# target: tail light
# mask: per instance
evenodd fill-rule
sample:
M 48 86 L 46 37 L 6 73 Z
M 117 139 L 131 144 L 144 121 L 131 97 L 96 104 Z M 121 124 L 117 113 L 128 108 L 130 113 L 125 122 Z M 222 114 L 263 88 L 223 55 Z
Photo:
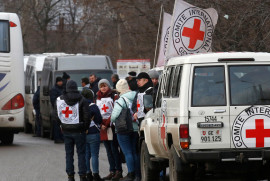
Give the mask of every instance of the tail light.
M 18 109 L 24 107 L 24 99 L 22 95 L 23 94 L 18 94 L 15 96 L 6 103 L 2 108 L 2 110 L 11 110 Z
M 189 147 L 189 131 L 188 124 L 181 124 L 179 129 L 180 135 L 180 145 L 182 149 L 188 149 Z
M 16 27 L 17 26 L 14 22 L 10 21 L 10 27 Z

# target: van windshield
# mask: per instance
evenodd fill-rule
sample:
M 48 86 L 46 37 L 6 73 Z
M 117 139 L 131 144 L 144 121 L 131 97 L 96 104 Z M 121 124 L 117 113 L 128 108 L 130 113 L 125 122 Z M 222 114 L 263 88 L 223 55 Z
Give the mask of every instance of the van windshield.
M 270 104 L 270 65 L 245 65 L 243 66 L 229 66 L 230 84 L 231 105 L 263 105 Z
M 9 34 L 9 21 L 1 20 L 0 21 L 0 52 L 2 52 L 6 53 L 10 52 L 10 48 L 9 41 L 10 41 Z
M 63 73 L 64 72 L 65 72 L 69 75 L 70 75 L 71 80 L 73 80 L 77 83 L 78 87 L 79 92 L 80 91 L 82 90 L 81 79 L 85 77 L 88 78 L 91 74 L 95 74 L 98 78 L 105 79 L 107 79 L 111 84 L 111 75 L 114 73 L 110 70 L 72 70 L 70 71 L 56 71 L 55 74 L 55 78 L 59 76 L 60 77 L 62 77 Z

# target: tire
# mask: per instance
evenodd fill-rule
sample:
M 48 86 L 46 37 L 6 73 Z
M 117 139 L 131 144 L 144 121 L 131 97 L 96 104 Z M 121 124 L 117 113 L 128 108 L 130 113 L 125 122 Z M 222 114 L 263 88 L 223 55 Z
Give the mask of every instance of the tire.
M 1 137 L 2 144 L 7 145 L 9 145 L 13 143 L 14 137 L 14 133 L 4 133 Z
M 190 170 L 189 165 L 183 163 L 179 157 L 178 156 L 173 146 L 172 145 L 170 149 L 169 160 L 169 175 L 170 181 L 189 181 L 193 180 L 193 177 L 194 175 L 190 173 L 189 175 L 188 172 L 189 174 L 188 170 Z
M 159 176 L 160 170 L 158 168 L 157 164 L 150 160 L 151 156 L 149 153 L 147 146 L 145 142 L 146 141 L 143 141 L 141 147 L 140 157 L 141 171 L 142 177 L 142 181 L 154 181 L 159 180 Z

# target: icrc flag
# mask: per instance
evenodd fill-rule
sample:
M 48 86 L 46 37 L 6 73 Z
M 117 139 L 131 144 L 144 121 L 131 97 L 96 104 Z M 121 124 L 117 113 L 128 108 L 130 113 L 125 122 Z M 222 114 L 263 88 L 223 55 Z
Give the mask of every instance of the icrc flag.
M 157 64 L 156 66 L 159 67 L 164 66 L 166 57 L 166 53 L 168 44 L 169 36 L 170 25 L 172 17 L 173 16 L 169 14 L 165 12 L 164 11 L 163 18 L 163 22 L 161 36 L 160 43 L 159 54 Z
M 175 2 L 173 14 L 169 39 L 169 43 L 166 57 L 168 58 L 172 56 L 207 52 L 211 52 L 212 37 L 214 32 L 214 29 L 218 19 L 218 14 L 216 10 L 212 8 L 204 9 L 199 8 L 185 2 L 181 0 L 175 0 Z

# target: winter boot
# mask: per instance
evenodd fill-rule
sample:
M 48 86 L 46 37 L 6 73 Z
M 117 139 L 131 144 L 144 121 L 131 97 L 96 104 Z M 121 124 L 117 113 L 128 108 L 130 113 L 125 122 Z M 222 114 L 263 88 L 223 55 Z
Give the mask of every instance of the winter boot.
M 102 178 L 104 180 L 110 180 L 114 177 L 115 173 L 114 172 L 110 172 L 107 176 Z
M 93 181 L 103 181 L 103 179 L 101 179 L 100 175 L 98 173 L 94 173 L 93 176 Z
M 92 172 L 88 173 L 87 174 L 87 181 L 93 181 L 93 177 Z
M 75 181 L 74 175 L 68 175 L 68 181 Z
M 115 181 L 117 181 L 121 178 L 123 178 L 122 173 L 121 171 L 116 171 L 114 177 L 110 180 Z
M 129 172 L 131 173 L 128 173 L 125 177 L 120 179 L 120 181 L 133 181 L 135 178 L 135 173 L 133 172 Z
M 87 181 L 87 179 L 86 175 L 80 175 L 80 181 Z

